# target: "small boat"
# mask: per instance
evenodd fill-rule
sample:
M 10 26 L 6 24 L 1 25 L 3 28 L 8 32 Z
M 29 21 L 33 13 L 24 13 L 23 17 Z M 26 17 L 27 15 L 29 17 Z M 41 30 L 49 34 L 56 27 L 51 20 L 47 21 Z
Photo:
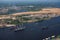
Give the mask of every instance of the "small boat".
M 42 30 L 48 30 L 48 27 L 43 27 Z
M 50 37 L 54 38 L 56 36 L 54 35 Z
M 22 31 L 26 28 L 24 27 L 19 27 L 14 30 L 15 32 Z

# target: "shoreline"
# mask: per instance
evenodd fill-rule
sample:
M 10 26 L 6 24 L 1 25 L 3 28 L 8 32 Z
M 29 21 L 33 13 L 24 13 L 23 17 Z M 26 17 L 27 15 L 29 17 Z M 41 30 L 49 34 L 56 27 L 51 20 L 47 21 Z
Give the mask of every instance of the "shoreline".
M 14 27 L 17 25 L 11 24 L 0 24 L 0 28 L 9 27 L 13 26 Z

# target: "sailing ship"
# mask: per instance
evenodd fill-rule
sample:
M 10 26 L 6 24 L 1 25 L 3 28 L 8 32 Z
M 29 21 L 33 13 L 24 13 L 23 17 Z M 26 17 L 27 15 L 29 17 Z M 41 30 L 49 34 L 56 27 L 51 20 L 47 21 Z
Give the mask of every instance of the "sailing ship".
M 14 32 L 15 30 L 15 32 L 19 31 L 23 31 L 25 28 L 25 26 L 23 26 L 23 20 L 22 18 L 21 23 L 20 25 L 16 25 Z

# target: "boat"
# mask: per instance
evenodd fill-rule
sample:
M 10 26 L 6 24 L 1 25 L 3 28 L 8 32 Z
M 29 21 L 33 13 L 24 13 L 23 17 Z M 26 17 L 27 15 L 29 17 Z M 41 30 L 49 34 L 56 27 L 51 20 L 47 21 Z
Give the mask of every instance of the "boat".
M 48 30 L 48 27 L 43 27 L 42 30 Z
M 15 32 L 22 31 L 26 28 L 24 27 L 19 27 L 14 30 Z

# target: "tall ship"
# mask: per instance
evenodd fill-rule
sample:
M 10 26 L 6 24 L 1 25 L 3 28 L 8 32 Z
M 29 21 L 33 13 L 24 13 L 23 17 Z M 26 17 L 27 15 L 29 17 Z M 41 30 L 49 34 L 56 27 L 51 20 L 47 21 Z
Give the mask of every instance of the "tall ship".
M 22 31 L 27 27 L 23 26 L 23 18 L 21 21 L 21 24 L 16 25 L 15 29 L 14 30 L 15 32 L 20 31 Z

